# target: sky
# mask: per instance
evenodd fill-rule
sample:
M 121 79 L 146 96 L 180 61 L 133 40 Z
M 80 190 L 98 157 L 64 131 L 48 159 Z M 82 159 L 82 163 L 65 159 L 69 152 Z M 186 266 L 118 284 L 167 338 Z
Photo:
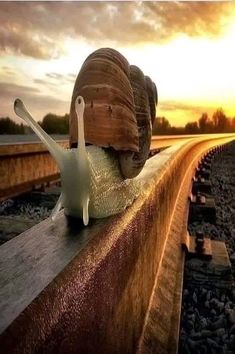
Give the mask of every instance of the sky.
M 157 116 L 165 116 L 172 125 L 179 126 L 198 119 L 203 112 L 211 114 L 218 108 L 223 108 L 226 114 L 231 117 L 235 116 L 235 3 L 222 1 L 223 2 L 142 2 L 138 1 L 120 2 L 68 2 L 0 2 L 0 117 L 7 116 L 21 123 L 12 110 L 15 97 L 21 97 L 36 120 L 40 120 L 49 112 L 62 115 L 69 112 L 70 102 L 75 80 L 83 62 L 90 53 L 101 47 L 111 47 L 121 52 L 128 60 L 130 64 L 136 65 L 155 82 L 158 90 L 159 102 L 157 109 Z

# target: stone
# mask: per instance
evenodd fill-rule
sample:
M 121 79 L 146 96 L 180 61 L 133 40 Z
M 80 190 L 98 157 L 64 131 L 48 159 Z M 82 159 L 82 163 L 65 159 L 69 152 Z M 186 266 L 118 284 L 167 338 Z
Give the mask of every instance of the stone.
M 204 328 L 201 332 L 201 337 L 206 338 L 207 337 L 211 337 L 213 334 L 213 332 L 209 330 L 205 329 Z
M 226 332 L 222 337 L 222 339 L 224 343 L 227 342 L 228 336 L 228 335 Z
M 200 354 L 207 354 L 208 353 L 208 349 L 206 345 L 207 344 L 202 344 L 200 347 Z
M 200 324 L 202 329 L 207 327 L 208 323 L 206 319 L 207 318 L 202 317 L 200 320 Z
M 193 314 L 194 313 L 194 309 L 193 306 L 190 306 L 187 311 L 189 314 Z
M 216 329 L 214 330 L 225 327 L 226 323 L 225 318 L 222 314 L 221 316 L 219 316 L 218 320 L 211 324 L 212 329 Z
M 227 303 L 226 301 L 225 308 L 225 314 L 227 311 L 226 310 L 232 309 L 231 308 L 232 303 L 229 301 Z
M 188 320 L 191 320 L 194 324 L 195 320 L 195 316 L 196 317 L 194 313 L 192 314 L 188 314 L 187 316 Z
M 235 345 L 235 335 L 233 334 L 231 335 L 230 336 L 230 345 L 234 347 Z
M 228 321 L 232 324 L 235 324 L 235 310 L 229 309 L 231 310 L 227 310 Z
M 216 304 L 217 307 L 220 311 L 221 313 L 224 309 L 224 302 L 219 302 L 219 300 Z
M 218 349 L 219 346 L 218 345 L 213 339 L 209 338 L 207 338 L 207 343 L 211 348 Z
M 214 309 L 213 308 L 210 312 L 211 315 L 215 316 L 216 314 L 216 310 Z
M 195 292 L 193 294 L 193 300 L 196 305 L 197 303 L 198 299 L 197 301 L 197 296 Z
M 189 320 L 188 322 L 187 320 L 186 327 L 190 332 L 194 327 L 194 322 L 192 320 Z
M 215 306 L 213 305 L 217 305 L 215 304 L 219 301 L 215 298 L 212 298 L 210 301 L 210 305 Z
M 204 288 L 202 288 L 201 291 L 201 297 L 202 297 L 206 296 L 207 292 L 208 291 Z
M 212 295 L 212 291 L 210 289 L 207 293 L 206 298 L 208 301 L 211 299 Z
M 189 338 L 188 338 L 187 342 L 190 348 L 190 349 L 195 350 L 197 346 L 197 342 Z
M 232 326 L 229 331 L 230 334 L 234 334 L 235 336 L 235 324 L 233 325 Z
M 202 333 L 200 332 L 195 332 L 191 333 L 191 336 L 193 340 L 201 339 L 202 335 Z
M 234 252 L 231 256 L 230 254 L 230 260 L 232 264 L 235 264 L 235 254 Z
M 218 337 L 223 337 L 224 336 L 226 332 L 224 328 L 220 328 L 215 331 L 215 332 Z

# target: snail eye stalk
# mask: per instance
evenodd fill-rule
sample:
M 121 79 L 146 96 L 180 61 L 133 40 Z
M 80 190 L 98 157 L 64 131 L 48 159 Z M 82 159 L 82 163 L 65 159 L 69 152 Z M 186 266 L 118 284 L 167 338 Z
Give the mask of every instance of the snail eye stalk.
M 75 101 L 75 109 L 77 117 L 78 129 L 78 141 L 79 149 L 81 149 L 85 150 L 85 146 L 84 129 L 84 116 L 85 104 L 84 100 L 82 96 L 78 96 Z
M 84 127 L 84 116 L 85 104 L 84 100 L 82 96 L 78 96 L 75 101 L 75 109 L 77 118 L 78 128 L 78 151 L 79 159 L 80 175 L 83 176 L 84 190 L 82 199 L 83 217 L 83 221 L 85 226 L 88 225 L 89 219 L 89 214 L 88 210 L 89 202 L 89 187 L 90 187 L 88 182 L 90 178 L 89 165 L 86 148 L 85 146 Z

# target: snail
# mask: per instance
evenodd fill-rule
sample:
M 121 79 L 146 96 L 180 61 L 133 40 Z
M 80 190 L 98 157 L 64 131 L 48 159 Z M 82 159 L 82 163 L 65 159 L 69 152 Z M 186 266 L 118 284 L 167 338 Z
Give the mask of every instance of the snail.
M 139 194 L 141 189 L 140 181 L 134 178 L 140 173 L 149 154 L 152 127 L 150 106 L 145 77 L 141 70 L 135 66 L 130 66 L 124 57 L 113 49 L 104 48 L 94 52 L 86 59 L 75 82 L 70 111 L 70 149 L 64 149 L 51 138 L 32 117 L 20 99 L 16 99 L 14 105 L 15 113 L 27 122 L 45 145 L 58 164 L 61 176 L 62 192 L 52 212 L 52 219 L 54 220 L 62 206 L 66 215 L 82 218 L 85 226 L 89 223 L 89 217 L 100 218 L 119 213 L 129 206 Z

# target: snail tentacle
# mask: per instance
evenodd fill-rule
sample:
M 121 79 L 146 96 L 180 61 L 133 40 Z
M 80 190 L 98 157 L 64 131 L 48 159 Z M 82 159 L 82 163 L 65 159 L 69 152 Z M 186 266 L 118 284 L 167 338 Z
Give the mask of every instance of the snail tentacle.
M 77 117 L 78 127 L 78 142 L 80 146 L 80 149 L 85 150 L 85 146 L 84 129 L 84 114 L 85 104 L 84 100 L 82 96 L 78 96 L 75 101 L 75 109 Z
M 50 152 L 57 162 L 61 169 L 63 168 L 63 163 L 64 149 L 59 146 L 40 126 L 29 113 L 24 104 L 19 98 L 17 98 L 14 103 L 14 110 L 17 115 L 29 124 L 32 129 L 40 139 L 47 147 Z
M 89 198 L 90 178 L 90 168 L 85 144 L 84 129 L 84 114 L 85 104 L 84 100 L 82 96 L 78 96 L 75 101 L 75 109 L 77 117 L 78 129 L 78 162 L 80 170 L 81 179 L 83 182 L 83 190 L 81 198 L 82 200 L 83 220 L 85 227 L 89 221 L 89 214 L 88 210 L 89 202 L 90 196 Z
M 63 206 L 63 193 L 61 193 L 58 199 L 56 204 L 51 213 L 51 217 L 52 221 L 56 221 L 55 220 L 59 212 Z
M 89 199 L 88 197 L 85 201 L 85 203 L 83 203 L 83 222 L 85 226 L 87 226 L 89 222 L 89 214 L 88 209 L 89 203 Z

